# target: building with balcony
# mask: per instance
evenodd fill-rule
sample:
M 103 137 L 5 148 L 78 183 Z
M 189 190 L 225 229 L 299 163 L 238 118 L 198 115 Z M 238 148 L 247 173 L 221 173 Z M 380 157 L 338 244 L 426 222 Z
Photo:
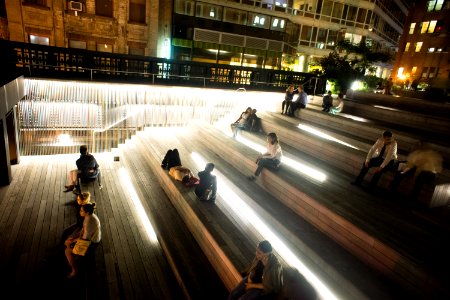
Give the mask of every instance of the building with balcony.
M 393 77 L 397 83 L 415 87 L 421 83 L 439 88 L 448 88 L 450 85 L 449 77 L 450 65 L 449 49 L 450 41 L 449 37 L 450 27 L 450 2 L 442 0 L 430 0 L 432 1 L 420 0 L 415 6 L 411 8 L 411 12 L 405 25 L 405 30 L 399 44 L 399 49 L 393 71 Z
M 254 0 L 219 1 L 215 0 L 176 0 L 172 1 L 142 0 L 117 1 L 111 0 L 84 0 L 74 1 L 24 0 L 20 1 L 2 0 L 0 4 L 0 37 L 16 41 L 105 52 L 162 57 L 176 59 L 264 68 L 283 69 L 307 73 L 309 64 L 318 58 L 328 54 L 340 40 L 347 40 L 353 43 L 364 43 L 375 51 L 394 53 L 406 19 L 408 6 L 404 0 L 369 0 L 365 1 L 347 0 Z M 385 77 L 389 75 L 390 65 L 380 65 L 377 75 Z
M 314 0 L 300 1 L 284 0 L 274 1 L 270 0 L 252 1 L 245 0 L 225 1 L 204 0 L 200 1 L 186 0 L 175 0 L 172 24 L 172 58 L 268 68 L 284 68 L 303 72 L 308 71 L 308 65 L 317 58 L 327 55 L 341 39 L 357 44 L 363 42 L 373 50 L 394 54 L 406 20 L 408 5 L 405 1 L 395 0 L 348 1 Z M 385 77 L 389 75 L 390 65 L 381 65 L 376 75 Z

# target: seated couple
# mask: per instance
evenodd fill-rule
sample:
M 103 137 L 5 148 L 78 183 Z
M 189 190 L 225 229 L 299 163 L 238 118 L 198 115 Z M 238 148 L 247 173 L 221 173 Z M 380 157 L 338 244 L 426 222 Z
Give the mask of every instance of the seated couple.
M 211 174 L 214 168 L 214 164 L 210 163 L 206 164 L 205 170 L 198 173 L 199 179 L 195 178 L 192 173 L 188 168 L 182 166 L 180 157 L 177 148 L 172 150 L 168 150 L 162 162 L 161 167 L 164 169 L 169 169 L 169 175 L 177 180 L 182 182 L 185 186 L 192 186 L 196 185 L 195 193 L 198 198 L 203 201 L 210 201 L 214 202 L 216 197 L 217 184 L 215 176 Z

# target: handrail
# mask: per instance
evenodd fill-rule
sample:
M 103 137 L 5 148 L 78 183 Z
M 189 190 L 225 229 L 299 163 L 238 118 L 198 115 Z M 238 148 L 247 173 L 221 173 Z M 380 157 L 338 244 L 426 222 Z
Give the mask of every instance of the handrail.
M 155 77 L 167 77 L 197 79 L 203 80 L 203 87 L 206 87 L 206 81 L 215 81 L 216 77 L 206 77 L 185 75 L 181 75 L 161 73 L 150 73 L 144 72 L 126 71 L 116 70 L 100 69 L 80 67 L 68 66 L 60 66 L 41 64 L 30 63 L 25 66 L 29 69 L 28 70 L 31 78 L 32 74 L 31 67 L 63 69 L 61 71 L 68 69 L 83 70 L 90 71 L 90 80 L 93 81 L 93 72 L 97 71 L 98 72 L 110 72 L 128 74 L 135 74 L 148 76 L 152 76 L 152 84 L 155 84 Z M 269 86 L 273 85 L 274 86 L 277 84 L 273 82 L 255 81 L 251 81 L 249 85 L 253 84 L 257 84 Z M 305 82 L 306 84 L 311 78 Z M 317 76 L 312 78 L 318 78 Z M 238 84 L 244 84 L 239 82 Z

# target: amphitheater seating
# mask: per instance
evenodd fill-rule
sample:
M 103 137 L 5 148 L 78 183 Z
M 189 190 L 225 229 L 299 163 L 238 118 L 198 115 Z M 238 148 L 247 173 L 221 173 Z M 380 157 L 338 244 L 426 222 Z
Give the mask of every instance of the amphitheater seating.
M 254 257 L 254 247 L 261 238 L 257 232 L 241 224 L 232 213 L 225 213 L 223 202 L 219 196 L 215 205 L 198 201 L 193 192 L 169 177 L 167 171 L 160 168 L 160 160 L 168 149 L 176 148 L 180 151 L 182 163 L 195 172 L 198 171 L 188 153 L 194 150 L 198 151 L 217 162 L 218 168 L 231 177 L 241 177 L 238 181 L 242 183 L 242 174 L 233 168 L 228 166 L 212 152 L 201 146 L 201 138 L 195 138 L 196 134 L 181 134 L 175 138 L 153 136 L 145 131 L 132 140 L 133 145 L 142 150 L 135 153 L 145 153 L 145 163 L 150 165 L 153 171 L 158 175 L 158 179 L 178 212 L 182 215 L 189 228 L 229 290 L 240 280 L 239 271 Z M 341 258 L 331 263 L 309 248 L 300 236 L 286 228 L 285 224 L 272 214 L 281 213 L 276 211 L 265 211 L 253 202 L 253 208 L 263 215 L 266 221 L 276 228 L 279 234 L 285 235 L 285 239 L 289 240 L 294 249 L 306 253 L 309 257 L 310 265 L 316 265 L 316 271 L 324 273 L 320 276 L 328 279 L 329 284 L 346 298 L 360 298 L 362 293 L 358 284 L 358 278 L 345 278 L 351 275 L 338 271 L 339 265 L 342 269 L 345 260 L 342 257 L 345 250 L 338 250 L 339 246 L 330 246 L 331 241 L 320 234 L 322 240 L 328 240 L 328 246 L 321 245 L 324 251 L 335 253 L 341 253 Z M 373 279 L 377 276 L 359 262 L 353 258 L 347 257 L 353 263 L 350 267 L 347 263 L 347 268 L 356 270 L 362 268 L 362 272 Z M 291 220 L 285 223 L 297 223 L 298 230 L 304 230 L 309 227 L 314 231 L 312 227 L 284 208 L 286 214 L 290 215 Z M 261 202 L 269 200 L 270 196 L 257 186 L 253 186 L 251 191 L 245 191 L 250 194 L 258 193 Z M 372 294 L 380 294 L 381 298 L 386 291 L 379 286 L 375 288 L 368 288 Z M 323 256 L 331 258 L 335 254 L 329 254 Z M 316 237 L 312 240 L 318 240 L 316 231 Z M 272 203 L 278 201 L 271 199 Z

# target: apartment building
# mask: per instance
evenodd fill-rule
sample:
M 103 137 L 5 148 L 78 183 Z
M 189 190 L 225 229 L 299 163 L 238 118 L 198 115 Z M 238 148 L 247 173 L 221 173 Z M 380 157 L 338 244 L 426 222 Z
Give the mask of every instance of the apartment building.
M 428 84 L 434 87 L 447 88 L 450 86 L 450 59 L 449 55 L 450 35 L 450 2 L 442 0 L 419 0 L 415 6 L 411 8 L 411 12 L 405 25 L 405 30 L 399 44 L 399 49 L 393 71 L 393 78 L 398 84 L 413 85 L 414 88 L 419 83 Z
M 329 53 L 339 40 L 345 39 L 355 43 L 364 43 L 374 50 L 395 53 L 408 11 L 408 3 L 403 0 L 369 0 L 365 1 L 349 0 L 231 0 L 197 0 L 80 0 L 76 1 L 60 0 L 0 0 L 0 38 L 33 43 L 117 53 L 153 56 L 177 59 L 266 68 L 286 69 L 307 72 L 309 63 Z M 377 75 L 387 77 L 392 66 L 381 64 Z

